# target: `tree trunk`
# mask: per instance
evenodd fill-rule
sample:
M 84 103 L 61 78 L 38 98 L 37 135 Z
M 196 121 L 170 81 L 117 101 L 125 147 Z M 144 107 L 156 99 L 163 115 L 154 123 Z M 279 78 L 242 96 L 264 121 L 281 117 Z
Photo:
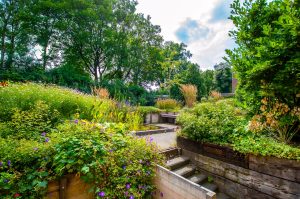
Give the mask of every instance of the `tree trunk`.
M 3 70 L 5 66 L 5 62 L 4 60 L 6 59 L 4 59 L 6 51 L 5 40 L 6 36 L 7 22 L 7 18 L 6 20 L 5 18 L 4 23 L 2 31 L 1 46 L 1 57 L 0 61 L 1 67 Z

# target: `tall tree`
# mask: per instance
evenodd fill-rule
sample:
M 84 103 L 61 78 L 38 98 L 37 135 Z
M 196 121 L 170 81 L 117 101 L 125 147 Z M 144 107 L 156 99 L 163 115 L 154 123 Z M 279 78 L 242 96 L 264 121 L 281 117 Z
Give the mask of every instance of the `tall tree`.
M 231 6 L 233 10 L 232 11 L 231 19 L 237 28 L 229 34 L 235 39 L 238 46 L 233 51 L 228 50 L 229 61 L 233 67 L 239 83 L 237 92 L 241 100 L 251 107 L 254 112 L 258 110 L 260 105 L 260 100 L 264 97 L 269 97 L 274 100 L 293 106 L 299 106 L 300 81 L 299 77 L 300 71 L 300 47 L 299 43 L 300 39 L 300 2 L 292 0 L 276 0 L 268 3 L 266 0 L 245 1 L 242 5 L 239 0 L 235 0 Z

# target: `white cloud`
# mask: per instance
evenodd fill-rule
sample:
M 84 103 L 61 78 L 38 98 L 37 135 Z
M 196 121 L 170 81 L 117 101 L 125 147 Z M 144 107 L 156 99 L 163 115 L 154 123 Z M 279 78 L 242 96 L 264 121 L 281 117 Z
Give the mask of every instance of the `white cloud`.
M 213 68 L 213 64 L 220 62 L 225 54 L 225 48 L 232 48 L 233 44 L 228 35 L 228 31 L 232 29 L 233 25 L 229 19 L 224 18 L 224 8 L 226 12 L 231 1 L 232 0 L 209 0 L 211 1 L 203 0 L 138 0 L 139 4 L 137 7 L 137 11 L 151 16 L 151 20 L 153 24 L 160 25 L 162 30 L 162 34 L 165 40 L 172 40 L 178 42 L 184 41 L 176 37 L 176 32 L 184 30 L 187 20 L 198 22 L 198 27 L 188 31 L 187 35 L 192 35 L 193 39 L 187 40 L 188 48 L 193 55 L 192 61 L 198 63 L 202 69 L 206 69 Z M 201 36 L 204 28 L 209 28 L 207 33 L 202 39 Z M 196 36 L 198 30 L 199 32 L 199 37 Z

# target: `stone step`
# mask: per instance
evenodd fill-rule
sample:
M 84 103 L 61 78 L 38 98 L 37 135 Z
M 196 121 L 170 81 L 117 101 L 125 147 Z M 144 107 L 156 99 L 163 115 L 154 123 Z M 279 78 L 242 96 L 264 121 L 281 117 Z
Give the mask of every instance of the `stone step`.
M 207 178 L 207 176 L 205 174 L 199 173 L 197 174 L 196 174 L 188 178 L 189 180 L 197 184 L 198 184 L 205 181 Z
M 187 165 L 183 167 L 173 171 L 174 172 L 179 175 L 184 177 L 188 177 L 194 174 L 196 170 L 196 166 L 191 164 L 189 165 Z
M 217 190 L 217 185 L 214 184 L 209 182 L 206 182 L 200 185 L 214 192 Z
M 174 170 L 184 166 L 185 164 L 186 166 L 189 162 L 189 158 L 184 156 L 180 156 L 180 157 L 175 158 L 168 161 L 167 160 L 167 164 L 166 165 L 171 169 L 169 170 Z
M 231 199 L 229 196 L 224 193 L 219 192 L 216 194 L 216 198 L 219 199 Z

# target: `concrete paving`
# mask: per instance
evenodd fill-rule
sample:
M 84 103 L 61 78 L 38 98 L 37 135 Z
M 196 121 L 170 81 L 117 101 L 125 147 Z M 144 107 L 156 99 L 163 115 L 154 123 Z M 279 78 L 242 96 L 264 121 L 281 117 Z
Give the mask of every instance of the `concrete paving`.
M 154 143 L 155 142 L 157 144 L 160 149 L 160 150 L 164 150 L 170 148 L 172 148 L 176 146 L 176 132 L 174 131 L 175 132 L 160 133 L 158 134 L 148 135 L 145 137 L 151 137 Z M 176 125 L 168 124 L 154 124 L 157 126 L 165 128 L 171 128 L 176 129 L 177 127 Z

